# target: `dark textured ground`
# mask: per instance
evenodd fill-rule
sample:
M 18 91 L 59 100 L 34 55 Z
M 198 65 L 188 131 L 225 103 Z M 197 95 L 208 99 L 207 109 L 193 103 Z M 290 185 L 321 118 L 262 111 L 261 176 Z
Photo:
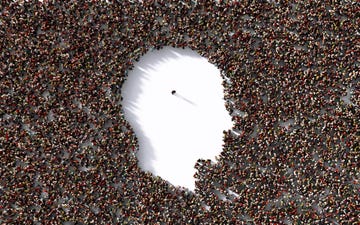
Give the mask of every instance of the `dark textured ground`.
M 359 224 L 359 106 L 360 4 L 356 1 L 295 1 L 284 4 L 263 1 L 217 5 L 208 1 L 180 1 L 139 4 L 125 1 L 108 3 L 98 1 L 90 2 L 64 3 L 60 1 L 41 4 L 34 2 L 21 4 L 2 1 L 0 7 L 0 192 L 0 224 L 61 224 L 67 221 L 73 224 Z M 160 48 L 165 45 L 192 48 L 218 66 L 229 80 L 225 82 L 227 107 L 236 122 L 234 129 L 240 136 L 230 131 L 225 134 L 225 146 L 218 165 L 200 159 L 198 165 L 196 194 L 172 186 L 166 182 L 140 170 L 134 153 L 138 148 L 136 137 L 121 113 L 121 86 L 134 62 L 152 48 Z M 237 197 L 228 190 L 238 193 Z

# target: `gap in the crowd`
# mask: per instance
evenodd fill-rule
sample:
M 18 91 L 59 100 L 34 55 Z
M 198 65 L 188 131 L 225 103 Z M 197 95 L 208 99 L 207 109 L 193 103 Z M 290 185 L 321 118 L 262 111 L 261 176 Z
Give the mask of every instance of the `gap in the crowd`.
M 160 50 L 154 50 L 147 53 L 134 65 L 134 69 L 129 72 L 127 79 L 122 87 L 122 105 L 125 116 L 134 130 L 139 142 L 139 149 L 137 156 L 140 168 L 164 179 L 176 186 L 181 186 L 193 191 L 195 187 L 195 164 L 198 159 L 210 159 L 216 162 L 215 157 L 221 154 L 224 136 L 223 132 L 232 128 L 231 117 L 225 107 L 224 90 L 219 69 L 205 58 L 189 48 L 181 49 L 166 47 Z

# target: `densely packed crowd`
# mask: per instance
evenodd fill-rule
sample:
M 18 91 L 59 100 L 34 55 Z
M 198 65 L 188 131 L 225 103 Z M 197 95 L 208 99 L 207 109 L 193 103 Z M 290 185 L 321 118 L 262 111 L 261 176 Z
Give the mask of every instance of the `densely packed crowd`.
M 359 191 L 359 108 L 360 4 L 356 1 L 231 1 L 214 1 L 166 0 L 136 2 L 130 1 L 9 1 L 1 1 L 0 10 L 0 101 L 0 224 L 120 224 L 358 224 L 360 208 Z M 196 164 L 196 193 L 173 186 L 160 178 L 139 169 L 136 157 L 138 143 L 133 131 L 122 114 L 121 99 L 121 86 L 136 61 L 147 52 L 164 46 L 188 47 L 198 52 L 221 69 L 224 80 L 226 106 L 235 122 L 233 130 L 224 132 L 224 147 L 218 163 L 200 159 Z

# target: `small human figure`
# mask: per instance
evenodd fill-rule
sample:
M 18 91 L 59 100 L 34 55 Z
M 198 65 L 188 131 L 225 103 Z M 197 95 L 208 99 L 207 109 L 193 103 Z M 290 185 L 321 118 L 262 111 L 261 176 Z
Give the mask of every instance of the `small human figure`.
M 172 90 L 171 93 L 173 95 L 177 92 L 174 90 Z

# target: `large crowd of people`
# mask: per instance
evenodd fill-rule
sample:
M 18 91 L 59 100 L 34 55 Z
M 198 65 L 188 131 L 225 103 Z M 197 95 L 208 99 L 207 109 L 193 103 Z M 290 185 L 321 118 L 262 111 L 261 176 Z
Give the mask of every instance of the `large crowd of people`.
M 105 1 L 9 1 L 1 1 L 0 9 L 0 224 L 296 224 L 358 224 L 360 208 L 359 189 L 359 108 L 360 4 L 356 1 L 212 1 L 203 0 Z M 203 158 L 193 164 L 197 170 L 195 193 L 180 187 L 175 187 L 164 180 L 140 169 L 137 164 L 136 153 L 139 147 L 135 134 L 123 115 L 121 103 L 121 87 L 127 75 L 141 55 L 166 46 L 193 49 L 218 67 L 224 80 L 226 106 L 235 124 L 232 130 L 224 131 L 224 147 L 217 164 Z

